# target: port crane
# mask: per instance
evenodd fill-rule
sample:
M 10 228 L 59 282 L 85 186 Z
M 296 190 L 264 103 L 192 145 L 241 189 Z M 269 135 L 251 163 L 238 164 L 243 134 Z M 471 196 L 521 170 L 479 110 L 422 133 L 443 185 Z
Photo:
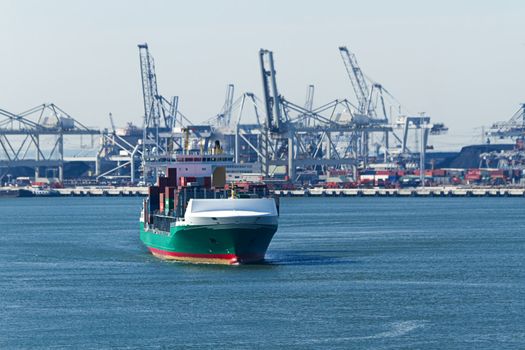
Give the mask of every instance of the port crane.
M 232 110 L 234 106 L 234 93 L 235 89 L 234 84 L 230 84 L 227 85 L 225 97 L 224 101 L 223 106 L 218 114 L 209 119 L 207 122 L 217 128 L 228 128 L 233 126 L 231 124 L 232 120 Z
M 307 110 L 311 111 L 313 108 L 314 98 L 315 86 L 313 85 L 309 85 L 307 89 L 306 99 L 304 107 Z
M 378 118 L 378 114 L 376 110 L 378 104 L 381 104 L 381 114 L 379 118 L 386 121 L 388 119 L 383 94 L 384 88 L 380 83 L 372 82 L 370 89 L 366 79 L 357 61 L 355 54 L 348 50 L 347 46 L 341 46 L 339 49 L 343 62 L 357 99 L 357 112 L 361 115 L 373 119 Z
M 505 152 L 495 151 L 480 155 L 480 158 L 486 162 L 497 160 L 498 162 L 498 167 L 525 169 L 525 103 L 522 103 L 517 111 L 512 116 L 508 121 L 494 123 L 491 127 L 485 134 L 487 137 L 487 142 L 490 142 L 490 138 L 503 139 L 509 139 L 515 141 L 514 149 Z
M 232 112 L 232 108 L 234 96 L 234 84 L 228 84 L 225 99 L 222 116 L 224 121 L 224 125 L 230 125 Z
M 337 99 L 318 107 L 313 108 L 313 88 L 308 88 L 306 108 L 288 100 L 279 93 L 277 86 L 275 65 L 272 51 L 261 49 L 259 55 L 264 99 L 265 119 L 263 125 L 263 144 L 268 144 L 268 152 L 263 158 L 263 167 L 265 174 L 269 175 L 268 167 L 283 165 L 287 166 L 287 175 L 291 180 L 295 180 L 295 168 L 308 169 L 315 169 L 319 167 L 353 167 L 357 164 L 359 156 L 358 148 L 363 130 L 381 132 L 391 130 L 388 126 L 377 124 L 363 127 L 353 122 L 353 112 L 356 108 L 347 99 Z M 338 147 L 334 136 L 344 134 L 345 147 Z M 339 117 L 344 113 L 350 115 L 349 119 L 343 120 Z
M 142 161 L 144 177 L 147 177 L 148 163 L 153 162 L 157 162 L 160 158 L 162 153 L 165 153 L 165 146 L 161 142 L 160 134 L 161 128 L 161 107 L 156 77 L 154 60 L 149 51 L 147 43 L 138 45 L 141 71 L 144 111 L 142 149 Z M 154 172 L 153 177 L 156 177 L 156 169 L 152 168 Z M 164 120 L 166 125 L 167 119 Z
M 388 117 L 383 92 L 388 93 L 381 84 L 372 81 L 369 89 L 369 84 L 357 61 L 355 54 L 350 51 L 346 46 L 340 46 L 339 51 L 349 79 L 351 83 L 357 99 L 357 109 L 355 117 L 355 122 L 365 125 L 378 124 L 388 124 Z M 361 142 L 360 146 L 361 152 L 360 156 L 364 159 L 366 165 L 369 149 L 369 143 L 372 143 L 376 148 L 377 156 L 382 145 L 384 148 L 384 153 L 386 157 L 389 147 L 389 132 L 384 132 L 381 142 L 374 142 L 373 137 L 373 133 L 363 130 L 361 137 Z
M 371 133 L 364 132 L 362 136 L 362 143 L 361 147 L 363 151 L 362 157 L 366 159 L 368 151 L 368 147 L 369 139 L 376 148 L 376 157 L 380 149 L 383 145 L 384 149 L 385 162 L 388 155 L 392 155 L 399 152 L 390 149 L 389 140 L 390 133 L 399 144 L 401 153 L 398 155 L 404 158 L 411 158 L 411 152 L 408 147 L 408 138 L 409 130 L 413 129 L 416 130 L 416 135 L 422 134 L 421 139 L 423 147 L 422 149 L 426 150 L 427 146 L 428 135 L 438 135 L 446 133 L 449 129 L 442 123 L 430 123 L 430 117 L 423 115 L 409 116 L 399 115 L 395 121 L 388 114 L 385 99 L 387 97 L 396 102 L 397 107 L 400 109 L 400 105 L 392 94 L 385 89 L 382 85 L 367 78 L 365 76 L 357 62 L 355 55 L 345 46 L 341 46 L 339 49 L 346 71 L 351 82 L 358 102 L 357 113 L 356 117 L 360 118 L 363 124 L 371 124 L 378 123 L 386 125 L 390 123 L 393 127 L 390 132 L 384 132 L 381 142 L 373 142 Z M 394 128 L 402 128 L 402 135 L 400 138 L 394 130 Z M 424 154 L 420 153 L 420 158 L 424 158 Z
M 82 136 L 91 136 L 91 145 L 94 146 L 93 138 L 101 134 L 100 130 L 88 127 L 77 120 L 54 103 L 44 103 L 20 113 L 13 113 L 6 110 L 0 109 L 0 169 L 7 169 L 17 166 L 22 166 L 35 169 L 35 177 L 39 177 L 42 168 L 57 169 L 60 181 L 64 180 L 64 164 L 68 161 L 82 161 L 87 157 L 75 156 L 71 157 L 65 154 L 66 137 L 80 137 L 82 148 Z
M 176 95 L 169 100 L 159 94 L 154 59 L 149 50 L 147 43 L 138 45 L 140 63 L 144 109 L 143 128 L 143 137 L 141 143 L 142 167 L 143 181 L 151 174 L 154 179 L 158 168 L 164 166 L 166 161 L 170 161 L 174 150 L 183 150 L 184 146 L 184 133 L 174 131 L 175 127 L 183 128 L 193 124 L 179 111 L 179 99 Z
M 508 121 L 494 123 L 490 129 L 487 133 L 487 136 L 491 137 L 495 137 L 501 139 L 507 138 L 514 139 L 518 139 L 525 140 L 525 102 L 520 107 L 512 116 Z
M 368 86 L 360 67 L 357 62 L 355 55 L 351 52 L 345 46 L 341 46 L 339 49 L 347 73 L 352 85 L 357 98 L 358 106 L 357 110 L 360 114 L 365 115 L 369 115 L 368 101 L 369 91 Z

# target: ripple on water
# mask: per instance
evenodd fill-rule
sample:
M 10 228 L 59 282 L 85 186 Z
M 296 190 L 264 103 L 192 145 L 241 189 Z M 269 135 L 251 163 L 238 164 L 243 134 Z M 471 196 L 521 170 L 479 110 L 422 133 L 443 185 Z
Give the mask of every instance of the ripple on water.
M 138 214 L 142 198 L 86 198 L 41 198 L 0 201 L 0 348 L 171 348 L 213 348 L 218 344 L 229 349 L 263 348 L 304 349 L 454 348 L 525 349 L 525 283 L 524 272 L 525 250 L 525 198 L 282 198 L 279 230 L 271 244 L 264 264 L 245 266 L 207 266 L 165 262 L 152 257 L 138 239 Z

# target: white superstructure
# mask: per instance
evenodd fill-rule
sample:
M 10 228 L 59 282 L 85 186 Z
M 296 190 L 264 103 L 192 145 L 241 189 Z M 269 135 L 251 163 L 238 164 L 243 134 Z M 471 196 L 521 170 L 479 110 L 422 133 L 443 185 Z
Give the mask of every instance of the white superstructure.
M 229 198 L 227 199 L 190 199 L 185 213 L 184 220 L 184 225 L 202 225 L 225 224 L 244 224 L 267 225 L 277 225 L 278 213 L 275 200 L 271 198 L 242 199 L 236 198 Z

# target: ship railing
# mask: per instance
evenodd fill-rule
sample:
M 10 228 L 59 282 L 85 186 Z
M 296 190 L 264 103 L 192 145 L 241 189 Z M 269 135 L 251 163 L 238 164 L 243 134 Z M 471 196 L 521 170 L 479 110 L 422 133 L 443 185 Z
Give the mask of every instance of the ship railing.
M 175 217 L 163 215 L 163 214 L 159 212 L 153 215 L 153 222 L 152 226 L 156 229 L 161 231 L 170 232 L 170 228 L 172 223 L 175 223 L 177 219 Z

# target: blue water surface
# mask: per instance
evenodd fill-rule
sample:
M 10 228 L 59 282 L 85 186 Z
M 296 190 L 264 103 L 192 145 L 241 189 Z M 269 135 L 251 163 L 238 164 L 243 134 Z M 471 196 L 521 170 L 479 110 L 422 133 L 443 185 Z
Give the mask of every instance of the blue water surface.
M 25 198 L 0 200 L 0 349 L 45 349 L 50 348 L 99 349 L 106 348 L 141 349 L 202 348 L 258 349 L 525 349 L 525 198 L 282 198 L 279 229 L 268 251 L 266 264 L 245 266 L 196 265 L 161 261 L 151 256 L 139 241 L 138 223 L 141 198 Z

